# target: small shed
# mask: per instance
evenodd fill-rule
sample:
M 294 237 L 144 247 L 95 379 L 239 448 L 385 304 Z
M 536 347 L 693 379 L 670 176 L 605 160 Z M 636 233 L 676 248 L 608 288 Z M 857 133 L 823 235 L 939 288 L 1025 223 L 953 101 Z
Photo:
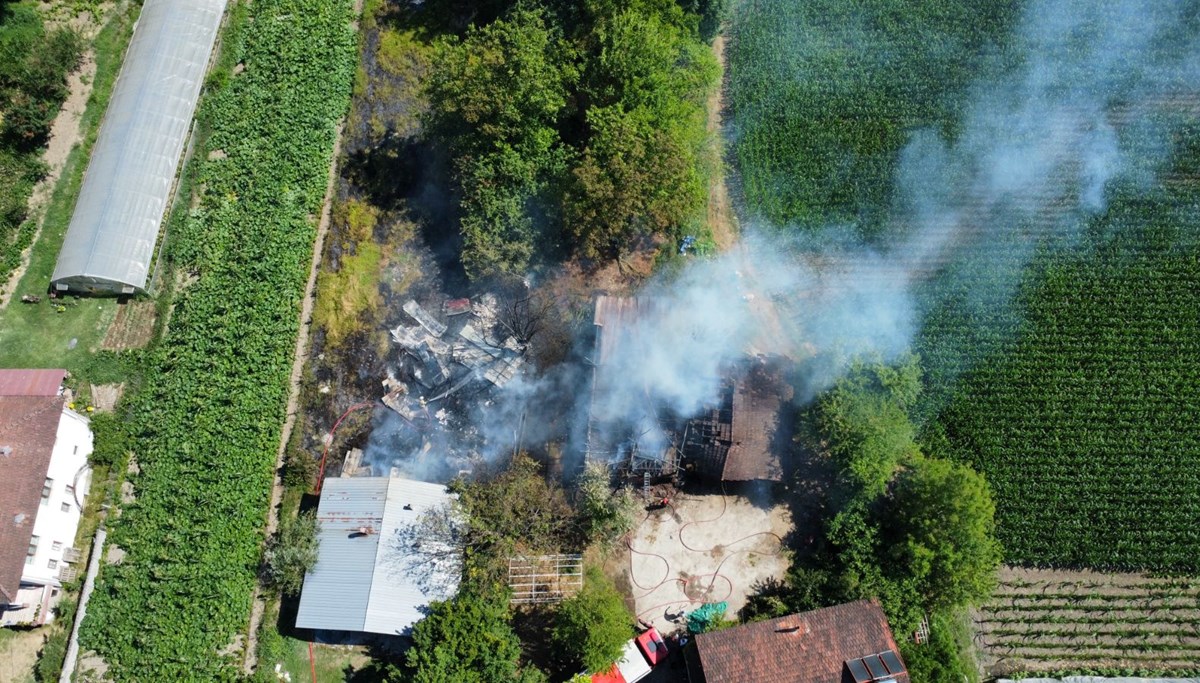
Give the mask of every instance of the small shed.
M 305 577 L 295 626 L 322 631 L 366 632 L 387 635 L 408 635 L 431 601 L 450 599 L 458 590 L 462 561 L 457 549 L 438 546 L 439 540 L 414 538 L 413 532 L 424 514 L 449 506 L 454 496 L 442 485 L 395 477 L 343 477 L 324 480 L 317 515 L 320 526 L 318 563 Z
M 55 290 L 91 293 L 130 294 L 145 291 L 164 215 L 171 200 L 177 172 L 227 0 L 145 0 L 106 112 L 50 283 Z
M 783 476 L 781 453 L 786 435 L 780 431 L 787 424 L 781 420 L 783 410 L 794 393 L 785 378 L 786 360 L 780 357 L 758 356 L 735 364 L 727 374 L 717 403 L 689 421 L 684 433 L 682 450 L 685 466 L 708 478 L 731 482 L 759 480 L 781 481 Z

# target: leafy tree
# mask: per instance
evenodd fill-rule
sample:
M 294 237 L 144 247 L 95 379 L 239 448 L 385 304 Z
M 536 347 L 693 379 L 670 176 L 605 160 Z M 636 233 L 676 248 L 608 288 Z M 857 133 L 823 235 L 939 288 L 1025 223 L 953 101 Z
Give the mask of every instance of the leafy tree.
M 27 150 L 38 146 L 43 142 L 60 107 L 67 94 L 66 75 L 79 64 L 83 41 L 75 31 L 63 28 L 47 31 L 35 6 L 23 4 L 0 5 L 0 113 L 0 135 L 6 142 Z
M 623 598 L 609 579 L 596 567 L 587 567 L 583 589 L 578 594 L 562 602 L 557 610 L 553 639 L 557 649 L 563 653 L 573 668 L 580 665 L 590 672 L 604 671 L 621 657 L 623 646 L 633 635 L 633 618 L 626 606 Z
M 706 198 L 699 153 L 706 140 L 704 100 L 718 78 L 718 68 L 710 51 L 696 40 L 682 9 L 672 3 L 637 3 L 621 8 L 599 6 L 581 89 L 587 136 L 563 197 L 565 223 L 576 247 L 587 257 L 614 256 L 635 237 L 674 229 L 701 212 Z
M 680 6 L 686 11 L 699 17 L 698 33 L 701 39 L 707 42 L 712 41 L 720 31 L 722 23 L 729 17 L 729 0 L 679 0 Z
M 389 667 L 388 680 L 397 683 L 441 683 L 448 681 L 463 683 L 495 683 L 512 681 L 531 683 L 546 680 L 537 668 L 520 666 L 520 642 L 508 623 L 508 607 L 504 594 L 493 593 L 486 597 L 467 589 L 448 601 L 436 601 L 430 604 L 430 613 L 415 625 L 412 633 L 413 647 L 408 650 L 402 665 Z
M 881 560 L 885 566 L 901 572 L 905 581 L 910 581 L 922 604 L 929 612 L 974 604 L 987 598 L 995 587 L 1001 552 L 995 537 L 995 507 L 989 486 L 983 477 L 967 466 L 943 460 L 922 458 L 915 461 L 898 478 L 894 496 L 884 515 L 884 532 L 891 541 Z
M 316 565 L 318 558 L 318 542 L 319 524 L 313 511 L 302 512 L 294 518 L 286 518 L 282 520 L 278 535 L 269 539 L 264 555 L 263 577 L 268 583 L 278 588 L 286 595 L 297 595 L 302 588 L 305 575 Z
M 843 469 L 847 479 L 869 497 L 882 493 L 894 474 L 900 462 L 918 453 L 914 429 L 907 412 L 919 393 L 919 368 L 916 356 L 907 358 L 897 367 L 890 367 L 878 361 L 855 363 L 847 375 L 830 390 L 819 398 L 813 415 L 817 434 L 830 454 Z
M 554 204 L 545 197 L 549 186 L 565 169 L 565 157 L 556 124 L 567 102 L 568 87 L 577 77 L 571 48 L 538 10 L 520 9 L 484 27 L 471 27 L 462 40 L 450 37 L 439 43 L 433 63 L 437 65 L 425 88 L 430 104 L 426 124 L 431 134 L 445 144 L 454 156 L 457 181 L 463 192 L 461 228 L 464 240 L 463 263 L 470 276 L 520 272 L 529 266 L 538 238 L 539 208 Z
M 456 505 L 467 521 L 466 543 L 468 576 L 482 585 L 501 581 L 507 558 L 518 552 L 537 554 L 555 552 L 563 546 L 576 543 L 578 539 L 578 524 L 561 488 L 548 485 L 538 463 L 524 454 L 519 454 L 502 471 L 487 473 L 474 480 L 452 482 L 450 489 L 459 494 Z
M 702 208 L 705 196 L 704 184 L 696 169 L 695 157 L 666 131 L 655 129 L 648 123 L 626 113 L 619 106 L 595 111 L 589 116 L 595 132 L 574 171 L 564 199 L 564 219 L 579 252 L 591 258 L 615 256 L 636 237 L 669 230 L 682 224 Z
M 606 544 L 615 542 L 633 529 L 637 521 L 638 504 L 629 488 L 623 488 L 616 493 L 612 492 L 609 469 L 603 464 L 593 462 L 587 464 L 577 483 L 578 489 L 578 506 L 582 524 L 586 533 L 591 540 Z

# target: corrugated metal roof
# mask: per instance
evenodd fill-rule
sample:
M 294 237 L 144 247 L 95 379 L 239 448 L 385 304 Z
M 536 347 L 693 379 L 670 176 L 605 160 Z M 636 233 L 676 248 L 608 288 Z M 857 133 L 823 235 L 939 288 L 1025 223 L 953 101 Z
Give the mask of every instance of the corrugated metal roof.
M 0 396 L 35 396 L 50 397 L 57 396 L 66 374 L 66 370 L 58 369 L 36 370 L 11 370 L 0 370 Z
M 454 497 L 442 485 L 397 478 L 368 477 L 326 479 L 317 513 L 321 522 L 319 559 L 315 568 L 305 578 L 296 624 L 300 628 L 370 632 L 391 635 L 404 634 L 423 616 L 421 611 L 430 601 L 450 598 L 458 590 L 459 562 L 436 562 L 401 533 L 426 511 L 446 504 Z M 365 525 L 373 531 L 365 536 L 357 532 Z
M 374 567 L 371 595 L 367 609 L 364 631 L 392 635 L 405 634 L 423 615 L 421 611 L 430 601 L 447 599 L 457 592 L 461 569 L 459 562 L 438 562 L 447 549 L 435 548 L 436 554 L 425 553 L 411 547 L 403 536 L 404 527 L 411 527 L 424 512 L 444 505 L 453 498 L 442 485 L 391 477 L 383 520 L 380 546 Z
M 331 478 L 324 481 L 317 516 L 321 526 L 318 534 L 319 556 L 316 566 L 305 578 L 296 624 L 300 628 L 330 630 L 363 631 L 383 519 L 389 481 L 385 478 Z M 363 535 L 357 533 L 357 529 L 364 526 L 372 528 L 374 533 Z
M 174 179 L 227 0 L 145 0 L 85 175 L 51 283 L 78 291 L 121 291 L 125 287 L 144 290 L 165 210 L 170 200 Z

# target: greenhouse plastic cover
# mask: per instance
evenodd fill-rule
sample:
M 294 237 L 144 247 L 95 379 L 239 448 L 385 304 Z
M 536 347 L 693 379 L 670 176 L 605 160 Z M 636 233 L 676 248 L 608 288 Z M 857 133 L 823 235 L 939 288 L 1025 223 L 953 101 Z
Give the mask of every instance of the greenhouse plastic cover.
M 144 291 L 165 210 L 171 197 L 172 187 L 227 0 L 145 0 L 95 145 L 51 282 L 57 289 L 130 291 L 129 287 Z

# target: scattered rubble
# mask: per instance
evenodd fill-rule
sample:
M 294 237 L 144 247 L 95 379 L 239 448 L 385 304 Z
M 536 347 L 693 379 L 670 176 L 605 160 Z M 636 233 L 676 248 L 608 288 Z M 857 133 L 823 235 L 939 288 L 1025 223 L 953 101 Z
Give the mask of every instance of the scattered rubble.
M 500 339 L 495 335 L 497 302 L 490 293 L 473 302 L 467 298 L 447 301 L 442 309 L 454 321 L 451 325 L 441 322 L 413 299 L 403 305 L 404 312 L 418 324 L 409 326 L 401 325 L 391 331 L 392 338 L 407 354 L 409 361 L 408 370 L 414 382 L 438 394 L 428 402 L 441 400 L 476 379 L 482 379 L 498 387 L 504 386 L 515 377 L 525 363 L 526 346 L 510 335 Z M 388 391 L 384 403 L 410 421 L 424 411 L 425 403 L 422 399 L 405 398 L 404 385 L 393 378 L 384 384 Z

